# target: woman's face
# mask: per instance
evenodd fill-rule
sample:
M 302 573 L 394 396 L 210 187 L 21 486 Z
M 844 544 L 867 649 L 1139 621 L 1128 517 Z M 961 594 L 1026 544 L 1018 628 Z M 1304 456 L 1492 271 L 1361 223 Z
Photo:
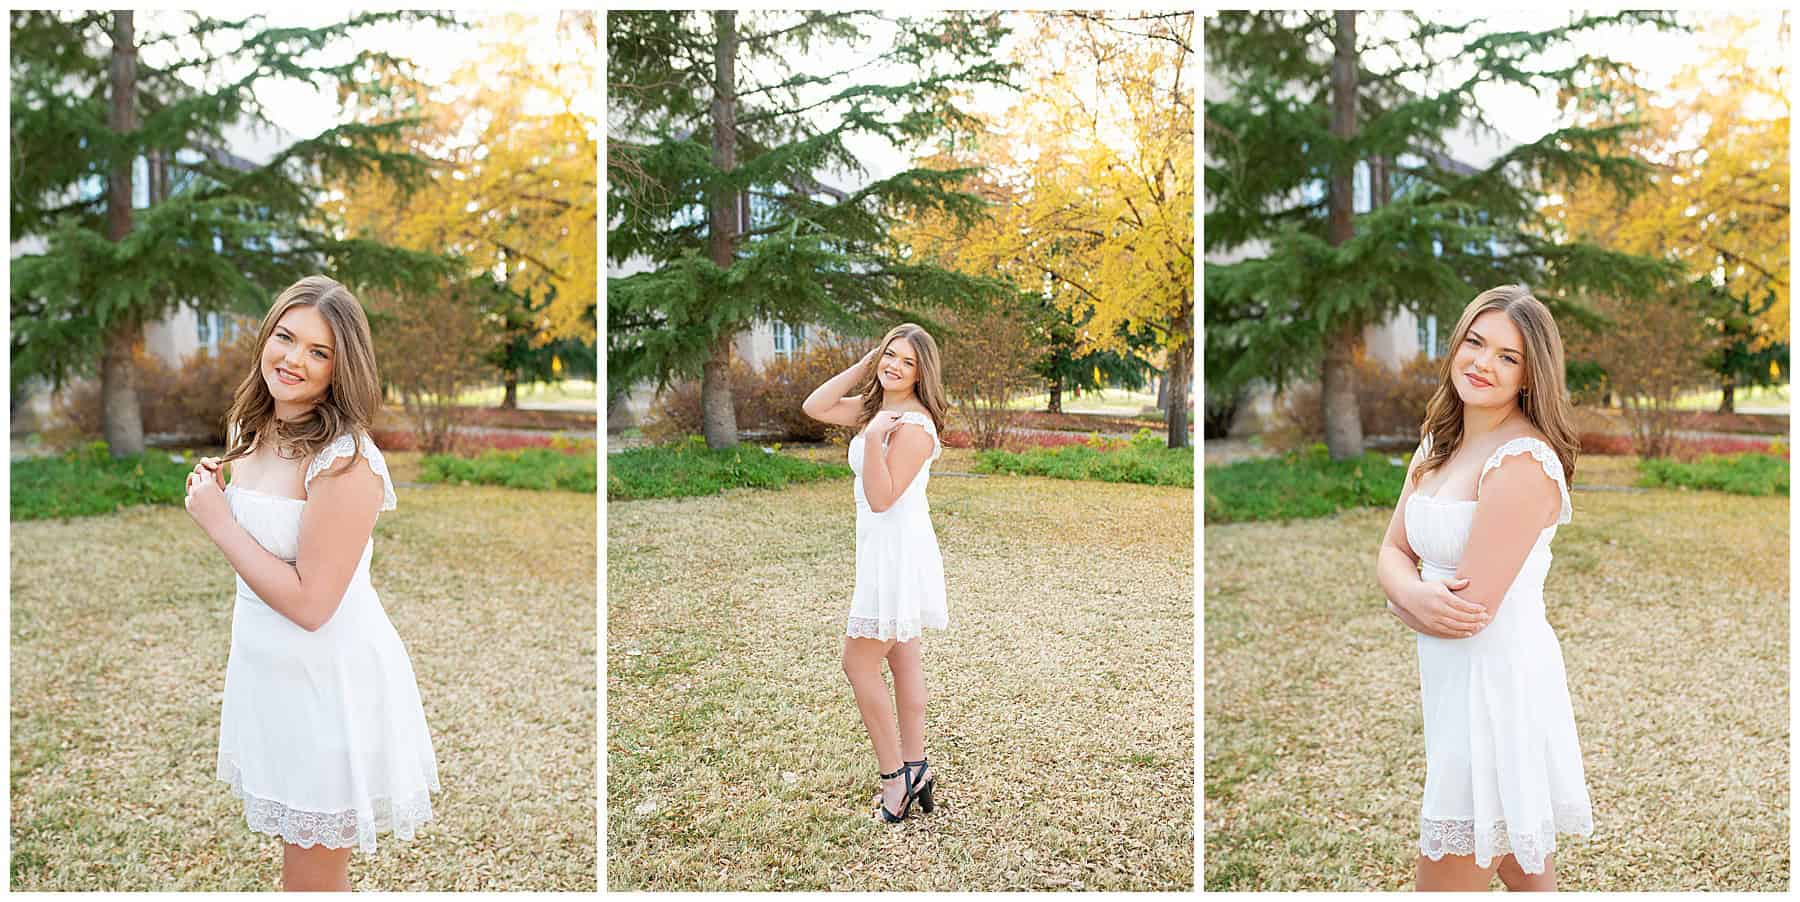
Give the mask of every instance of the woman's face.
M 887 345 L 878 362 L 877 371 L 882 388 L 888 392 L 903 393 L 912 389 L 917 384 L 917 355 L 911 340 L 899 336 Z
M 1525 379 L 1524 343 L 1521 333 L 1503 310 L 1494 309 L 1482 313 L 1475 319 L 1453 358 L 1452 379 L 1455 388 L 1464 405 L 1492 407 L 1514 403 Z
M 318 402 L 329 387 L 335 363 L 336 350 L 332 330 L 322 314 L 313 306 L 295 306 L 282 315 L 261 352 L 260 363 L 261 374 L 275 402 L 278 416 L 298 414 Z

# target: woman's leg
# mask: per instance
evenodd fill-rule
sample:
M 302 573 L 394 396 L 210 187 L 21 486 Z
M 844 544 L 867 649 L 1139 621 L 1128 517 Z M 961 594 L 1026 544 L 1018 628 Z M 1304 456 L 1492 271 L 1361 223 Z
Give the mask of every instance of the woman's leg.
M 334 849 L 319 845 L 307 848 L 287 843 L 283 843 L 283 890 L 288 891 L 351 891 L 348 876 L 348 864 L 351 848 Z
M 898 716 L 899 742 L 903 759 L 911 762 L 926 759 L 924 730 L 927 695 L 923 673 L 920 647 L 923 639 L 915 639 L 905 642 L 896 642 L 887 653 L 888 666 L 893 678 L 894 698 Z
M 1416 887 L 1418 891 L 1487 891 L 1494 876 L 1497 864 L 1483 868 L 1477 865 L 1473 855 L 1446 855 L 1436 862 L 1420 854 L 1416 860 Z
M 1508 890 L 1515 892 L 1544 892 L 1557 890 L 1553 855 L 1546 856 L 1543 872 L 1539 874 L 1529 874 L 1523 871 L 1513 855 L 1509 853 L 1501 858 L 1497 873 Z
M 901 769 L 902 763 L 894 716 L 887 685 L 881 674 L 881 663 L 893 641 L 846 637 L 842 657 L 843 670 L 851 686 L 857 705 L 877 758 L 880 773 L 888 773 Z M 890 812 L 898 813 L 904 801 L 904 784 L 899 777 L 883 782 L 884 803 Z

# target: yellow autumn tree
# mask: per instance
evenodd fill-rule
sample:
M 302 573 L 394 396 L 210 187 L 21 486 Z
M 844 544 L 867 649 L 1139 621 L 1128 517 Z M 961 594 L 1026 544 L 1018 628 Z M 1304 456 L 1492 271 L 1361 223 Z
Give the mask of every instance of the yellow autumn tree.
M 1586 179 L 1563 185 L 1545 212 L 1573 237 L 1583 237 L 1612 249 L 1678 261 L 1693 280 L 1709 279 L 1722 303 L 1698 305 L 1687 315 L 1700 318 L 1702 342 L 1693 341 L 1694 330 L 1682 325 L 1652 355 L 1672 365 L 1654 368 L 1666 380 L 1702 367 L 1724 386 L 1723 409 L 1730 409 L 1734 384 L 1748 375 L 1765 376 L 1773 364 L 1783 373 L 1789 310 L 1789 103 L 1786 92 L 1787 20 L 1785 12 L 1776 17 L 1712 16 L 1695 33 L 1701 57 L 1663 85 L 1642 85 L 1635 72 L 1610 73 L 1596 82 L 1598 90 L 1564 98 L 1585 122 L 1599 124 L 1636 118 L 1643 126 L 1624 140 L 1624 148 L 1651 166 L 1650 185 L 1634 194 L 1623 194 Z M 1668 299 L 1599 299 L 1603 311 L 1652 323 L 1670 318 L 1643 315 L 1642 305 Z M 1607 371 L 1638 372 L 1646 335 L 1633 346 L 1614 348 L 1617 365 Z M 1618 385 L 1628 394 L 1674 398 L 1671 385 Z M 1599 350 L 1619 344 L 1596 338 L 1591 344 Z
M 1008 277 L 1026 291 L 1040 288 L 1081 326 L 1079 341 L 1087 348 L 1131 354 L 1127 334 L 1153 331 L 1166 367 L 1171 448 L 1187 446 L 1188 394 L 1194 356 L 1194 187 L 1192 13 L 1032 13 L 1031 27 L 1013 53 L 1021 68 L 1024 93 L 1002 116 L 986 118 L 984 131 L 969 145 L 938 151 L 921 162 L 934 168 L 979 167 L 983 172 L 970 187 L 990 201 L 990 218 L 968 229 L 939 218 L 910 225 L 905 241 L 958 271 Z
M 595 113 L 597 25 L 593 11 L 548 15 L 509 13 L 485 18 L 475 25 L 485 34 L 477 54 L 457 69 L 446 85 L 391 82 L 389 95 L 367 98 L 362 109 L 370 120 L 402 115 L 421 119 L 405 139 L 413 150 L 434 160 L 431 185 L 403 196 L 378 179 L 344 182 L 335 212 L 351 232 L 369 232 L 411 249 L 458 255 L 470 265 L 470 275 L 488 274 L 510 294 L 530 302 L 527 330 L 533 347 L 568 338 L 590 344 L 596 340 L 597 278 L 597 117 Z

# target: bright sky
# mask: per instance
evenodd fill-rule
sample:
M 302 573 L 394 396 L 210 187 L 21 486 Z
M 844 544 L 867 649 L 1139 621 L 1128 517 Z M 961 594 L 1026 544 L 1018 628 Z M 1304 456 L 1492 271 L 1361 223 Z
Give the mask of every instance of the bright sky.
M 1602 55 L 1639 67 L 1652 86 L 1664 85 L 1685 66 L 1702 61 L 1703 44 L 1710 40 L 1702 31 L 1691 33 L 1662 31 L 1646 27 L 1616 28 L 1597 30 L 1578 40 L 1573 48 L 1560 49 L 1536 59 L 1544 66 L 1568 65 L 1581 53 Z M 1557 126 L 1558 110 L 1553 96 L 1544 97 L 1521 87 L 1484 85 L 1476 92 L 1491 121 L 1514 143 L 1532 142 Z M 1741 17 L 1759 19 L 1764 25 L 1748 33 L 1746 47 L 1754 58 L 1774 67 L 1788 63 L 1778 41 L 1779 11 L 1733 11 Z M 1487 30 L 1538 30 L 1567 23 L 1571 14 L 1565 11 L 1516 11 L 1485 16 Z M 1705 14 L 1685 10 L 1678 15 L 1683 23 L 1706 28 Z M 1465 13 L 1444 12 L 1442 21 L 1457 22 L 1475 18 Z M 1470 159 L 1471 164 L 1484 164 L 1487 160 Z M 1456 73 L 1450 77 L 1464 77 L 1467 73 Z
M 445 83 L 458 68 L 478 56 L 482 43 L 498 39 L 503 34 L 496 24 L 488 23 L 488 14 L 471 10 L 455 14 L 470 27 L 446 28 L 430 23 L 384 23 L 358 30 L 354 41 L 345 41 L 322 52 L 317 62 L 333 63 L 347 61 L 362 47 L 381 47 L 411 62 L 427 83 Z M 272 120 L 297 137 L 311 137 L 340 121 L 341 113 L 334 90 L 315 88 L 297 80 L 269 80 L 257 91 Z M 561 53 L 568 59 L 583 58 L 597 66 L 598 52 L 582 53 L 583 48 L 555 38 L 555 10 L 541 12 L 523 36 L 540 53 Z M 316 27 L 344 20 L 352 12 L 344 10 L 287 10 L 268 13 L 267 25 L 279 27 Z M 583 113 L 598 121 L 598 87 L 584 96 Z M 163 11 L 139 13 L 160 22 L 183 22 L 182 14 Z M 150 62 L 158 61 L 159 47 L 144 51 Z M 224 74 L 226 78 L 242 73 L 242 68 Z M 140 24 L 140 33 L 149 30 Z
M 884 22 L 871 22 L 864 45 L 846 50 L 842 44 L 818 46 L 793 60 L 796 71 L 820 73 L 836 72 L 873 59 L 892 47 L 893 28 Z M 844 143 L 868 170 L 867 179 L 878 180 L 908 168 L 920 147 L 896 147 L 878 136 L 850 135 Z M 899 84 L 917 75 L 910 67 L 883 64 L 870 66 L 814 91 L 813 97 L 822 98 L 849 85 L 874 81 L 886 84 Z M 966 106 L 969 111 L 999 117 L 1022 99 L 1023 91 L 983 84 L 975 87 Z M 1002 12 L 1002 21 L 1011 31 L 995 49 L 996 58 L 1011 60 L 1023 34 L 1033 31 L 1036 26 L 1025 12 Z M 822 128 L 829 128 L 838 109 L 821 110 L 813 121 Z M 1029 83 L 1030 75 L 1020 71 L 1013 79 L 1023 87 Z M 740 82 L 747 83 L 754 81 L 740 68 Z

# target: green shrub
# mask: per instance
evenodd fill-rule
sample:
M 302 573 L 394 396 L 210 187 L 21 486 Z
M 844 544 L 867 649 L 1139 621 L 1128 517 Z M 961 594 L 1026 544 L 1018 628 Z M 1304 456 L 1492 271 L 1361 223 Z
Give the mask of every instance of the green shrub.
M 154 450 L 136 456 L 112 459 L 104 441 L 94 441 L 59 456 L 16 460 L 11 465 L 10 515 L 13 520 L 26 520 L 90 516 L 114 512 L 134 505 L 182 505 L 186 497 L 185 478 L 197 460 L 189 454 L 176 455 Z
M 535 490 L 558 490 L 593 493 L 597 488 L 597 463 L 592 454 L 565 454 L 558 450 L 543 448 L 525 448 L 516 450 L 493 450 L 468 458 L 451 455 L 427 455 L 421 459 L 420 481 L 428 482 L 483 484 Z
M 618 501 L 708 495 L 737 487 L 784 488 L 787 484 L 853 476 L 847 464 L 818 463 L 780 454 L 777 447 L 768 450 L 753 444 L 744 444 L 718 451 L 708 449 L 700 436 L 690 436 L 686 441 L 670 445 L 631 449 L 608 456 L 608 499 Z
M 1141 429 L 1129 440 L 1094 439 L 1082 444 L 1013 452 L 998 450 L 977 451 L 974 471 L 979 472 L 1039 476 L 1052 478 L 1193 487 L 1194 450 L 1190 448 L 1171 449 L 1149 429 Z
M 1670 459 L 1647 458 L 1640 461 L 1638 485 L 1644 487 L 1663 487 L 1721 491 L 1729 493 L 1758 496 L 1789 493 L 1789 461 L 1784 457 L 1758 453 L 1726 455 L 1705 455 L 1694 461 L 1686 462 Z
M 1324 445 L 1318 444 L 1274 458 L 1264 458 L 1205 468 L 1205 523 L 1216 523 L 1311 518 L 1329 515 L 1344 509 L 1373 506 L 1390 508 L 1397 503 L 1406 473 L 1405 460 L 1371 452 L 1355 458 L 1332 462 Z

